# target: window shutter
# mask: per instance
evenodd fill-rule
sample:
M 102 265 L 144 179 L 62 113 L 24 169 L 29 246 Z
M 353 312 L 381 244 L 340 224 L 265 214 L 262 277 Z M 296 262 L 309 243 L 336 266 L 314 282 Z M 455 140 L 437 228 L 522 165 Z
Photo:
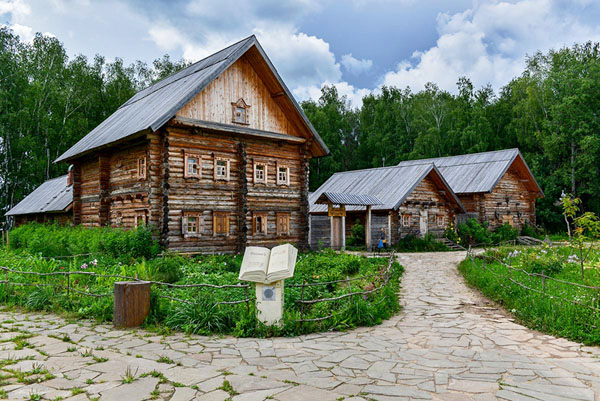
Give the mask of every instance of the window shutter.
M 182 216 L 182 233 L 184 236 L 187 235 L 187 230 L 188 220 L 187 216 Z

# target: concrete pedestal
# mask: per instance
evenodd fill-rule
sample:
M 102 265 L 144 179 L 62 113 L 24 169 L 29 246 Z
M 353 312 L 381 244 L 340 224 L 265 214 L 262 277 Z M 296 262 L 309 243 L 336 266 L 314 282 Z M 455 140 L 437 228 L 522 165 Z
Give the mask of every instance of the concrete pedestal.
M 283 302 L 284 280 L 280 280 L 269 284 L 256 283 L 256 302 L 258 313 L 258 319 L 268 325 L 282 325 L 281 321 L 283 313 Z

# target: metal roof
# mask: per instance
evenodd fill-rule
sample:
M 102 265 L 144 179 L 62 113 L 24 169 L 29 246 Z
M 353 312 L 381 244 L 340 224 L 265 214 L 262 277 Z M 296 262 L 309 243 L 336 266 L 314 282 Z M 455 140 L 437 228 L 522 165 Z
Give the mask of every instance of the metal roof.
M 62 212 L 66 211 L 73 201 L 72 186 L 67 186 L 67 174 L 60 177 L 48 180 L 43 183 L 14 207 L 5 214 L 8 215 L 18 215 L 53 212 Z
M 450 186 L 456 194 L 466 193 L 491 192 L 517 157 L 520 157 L 533 181 L 541 194 L 543 193 L 517 148 L 504 150 L 470 154 L 445 157 L 406 161 L 400 162 L 397 166 L 413 166 L 434 163 Z
M 372 195 L 366 194 L 345 193 L 329 192 L 323 192 L 315 202 L 317 204 L 328 204 L 328 202 L 335 204 L 343 205 L 366 206 L 381 205 L 382 203 L 377 197 Z
M 431 173 L 437 175 L 457 205 L 464 210 L 464 208 L 435 166 L 431 163 L 411 166 L 397 166 L 376 168 L 335 173 L 325 183 L 309 196 L 310 212 L 315 213 L 327 212 L 327 205 L 316 203 L 323 193 L 360 194 L 369 195 L 377 198 L 382 204 L 372 206 L 372 210 L 395 210 L 427 175 Z M 348 206 L 346 211 L 365 210 L 364 206 Z
M 189 102 L 209 84 L 251 48 L 255 46 L 272 72 L 285 93 L 307 127 L 327 155 L 329 150 L 312 125 L 275 69 L 254 35 L 253 35 L 187 67 L 139 92 L 126 102 L 110 116 L 58 158 L 55 162 L 64 161 L 145 131 L 156 131 L 175 116 L 176 112 Z

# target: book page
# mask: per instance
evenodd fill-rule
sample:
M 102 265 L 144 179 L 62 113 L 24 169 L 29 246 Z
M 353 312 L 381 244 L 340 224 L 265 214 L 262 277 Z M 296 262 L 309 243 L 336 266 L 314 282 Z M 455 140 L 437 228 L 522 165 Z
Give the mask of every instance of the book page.
M 290 261 L 295 263 L 295 253 L 296 249 L 290 244 L 285 244 L 280 246 L 274 247 L 271 251 L 271 257 L 269 261 L 269 267 L 267 273 L 267 281 L 270 282 L 292 277 L 294 267 L 290 265 Z
M 251 246 L 246 248 L 241 267 L 239 277 L 240 280 L 257 281 L 264 281 L 269 263 L 270 252 L 268 248 Z

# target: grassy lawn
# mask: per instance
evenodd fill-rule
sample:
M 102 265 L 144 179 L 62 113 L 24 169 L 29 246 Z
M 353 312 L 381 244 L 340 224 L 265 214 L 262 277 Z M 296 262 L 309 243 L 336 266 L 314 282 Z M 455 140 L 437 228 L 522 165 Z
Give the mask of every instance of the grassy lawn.
M 333 330 L 345 330 L 353 327 L 374 325 L 391 316 L 400 309 L 397 293 L 403 268 L 394 261 L 392 267 L 391 278 L 382 289 L 363 296 L 358 295 L 331 302 L 323 302 L 305 306 L 303 319 L 313 319 L 333 315 L 325 320 L 300 323 L 301 313 L 299 300 L 302 296 L 301 284 L 353 279 L 350 289 L 347 282 L 304 287 L 304 299 L 331 298 L 352 292 L 369 291 L 384 284 L 382 274 L 388 266 L 388 258 L 372 258 L 325 251 L 299 254 L 294 277 L 285 281 L 285 298 L 283 324 L 281 328 L 267 327 L 256 320 L 254 287 L 218 289 L 212 288 L 175 288 L 152 284 L 150 313 L 145 326 L 203 334 L 232 334 L 238 336 L 259 336 L 288 335 Z M 10 249 L 0 248 L 0 265 L 24 272 L 48 273 L 77 271 L 126 276 L 181 285 L 196 284 L 239 285 L 238 276 L 242 255 L 203 255 L 190 257 L 176 254 L 159 255 L 157 246 L 147 230 L 130 231 L 103 229 L 88 230 L 35 225 L 13 235 Z M 12 307 L 70 313 L 77 317 L 94 318 L 100 321 L 111 321 L 113 313 L 113 283 L 124 279 L 117 277 L 102 277 L 80 274 L 71 276 L 68 284 L 66 276 L 49 275 L 45 276 L 8 272 L 9 281 L 28 285 L 0 285 L 0 302 Z M 214 305 L 218 303 L 243 300 L 248 296 L 251 302 L 232 305 Z M 165 298 L 166 296 L 187 301 L 181 302 Z
M 481 290 L 485 295 L 501 304 L 521 322 L 531 328 L 587 344 L 600 345 L 600 290 L 583 286 L 600 287 L 600 252 L 597 246 L 591 251 L 590 256 L 585 262 L 585 274 L 582 278 L 578 259 L 573 256 L 577 253 L 569 246 L 554 247 L 505 247 L 485 252 L 486 261 L 484 269 L 484 256 L 476 256 L 472 262 L 469 258 L 459 265 L 459 269 L 469 284 Z M 548 278 L 542 278 L 542 271 Z M 509 280 L 509 268 L 507 264 L 511 266 Z

